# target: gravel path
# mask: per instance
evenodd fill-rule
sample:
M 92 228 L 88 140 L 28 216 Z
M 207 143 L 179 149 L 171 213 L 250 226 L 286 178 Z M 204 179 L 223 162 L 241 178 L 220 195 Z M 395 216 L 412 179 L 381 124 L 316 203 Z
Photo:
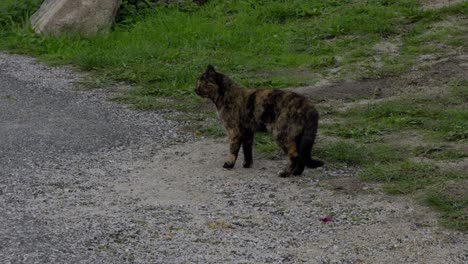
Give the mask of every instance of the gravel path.
M 150 158 L 160 149 L 177 141 L 184 141 L 185 137 L 177 134 L 177 124 L 161 117 L 158 113 L 131 111 L 124 106 L 109 102 L 101 91 L 86 92 L 73 90 L 73 83 L 79 80 L 80 76 L 66 69 L 46 67 L 27 57 L 0 54 L 0 236 L 0 263 L 95 263 L 99 259 L 107 263 L 120 263 L 123 257 L 99 253 L 93 242 L 95 238 L 112 234 L 121 228 L 121 218 L 133 211 L 132 202 L 120 198 L 113 189 L 114 183 L 130 180 L 129 172 Z M 103 196 L 109 201 L 104 203 Z
M 42 66 L 32 59 L 0 53 L 0 235 L 0 263 L 467 263 L 468 235 L 438 227 L 435 213 L 414 203 L 408 197 L 390 197 L 377 192 L 373 185 L 357 184 L 352 191 L 345 187 L 337 191 L 324 183 L 323 178 L 342 180 L 353 179 L 353 171 L 333 168 L 330 164 L 317 170 L 307 170 L 304 176 L 285 179 L 274 176 L 286 161 L 255 158 L 253 169 L 244 169 L 238 166 L 229 171 L 221 168 L 227 144 L 208 140 L 195 141 L 177 129 L 180 124 L 166 120 L 156 112 L 138 112 L 108 101 L 104 92 L 73 91 L 73 83 L 81 77 L 67 70 Z M 330 223 L 320 220 L 331 215 Z

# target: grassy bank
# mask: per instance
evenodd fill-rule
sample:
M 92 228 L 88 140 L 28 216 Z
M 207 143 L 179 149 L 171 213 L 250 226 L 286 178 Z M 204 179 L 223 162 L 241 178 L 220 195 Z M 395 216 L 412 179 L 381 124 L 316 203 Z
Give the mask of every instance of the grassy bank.
M 28 28 L 27 17 L 38 1 L 29 0 L 27 5 L 20 5 L 21 1 L 7 1 L 2 4 L 0 48 L 35 55 L 51 63 L 74 64 L 85 70 L 93 70 L 113 80 L 130 82 L 140 86 L 122 98 L 144 108 L 151 108 L 152 97 L 159 96 L 194 99 L 192 89 L 195 80 L 208 63 L 212 63 L 245 85 L 252 87 L 285 87 L 313 84 L 331 69 L 340 69 L 337 77 L 351 73 L 357 76 L 376 76 L 401 70 L 410 64 L 410 57 L 416 53 L 417 48 L 423 45 L 423 34 L 430 24 L 450 16 L 468 12 L 468 4 L 434 11 L 423 11 L 416 0 L 392 1 L 365 1 L 359 0 L 337 1 L 211 1 L 202 7 L 182 10 L 176 6 L 158 7 L 132 18 L 130 23 L 117 24 L 111 34 L 90 38 L 82 38 L 78 36 L 68 36 L 53 38 L 35 36 Z M 374 49 L 374 45 L 397 36 L 407 38 L 407 44 L 399 56 Z M 383 61 L 383 67 L 374 67 L 376 54 Z M 453 41 L 453 45 L 461 45 L 460 42 Z

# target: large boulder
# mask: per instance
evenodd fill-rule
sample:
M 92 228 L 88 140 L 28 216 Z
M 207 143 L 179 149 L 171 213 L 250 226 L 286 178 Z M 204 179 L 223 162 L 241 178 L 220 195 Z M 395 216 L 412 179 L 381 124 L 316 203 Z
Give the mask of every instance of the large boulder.
M 121 4 L 121 0 L 45 0 L 38 11 L 31 16 L 31 24 L 36 33 L 58 35 L 65 33 L 77 33 L 88 36 L 103 32 L 107 32 L 110 28 L 114 20 L 118 10 Z

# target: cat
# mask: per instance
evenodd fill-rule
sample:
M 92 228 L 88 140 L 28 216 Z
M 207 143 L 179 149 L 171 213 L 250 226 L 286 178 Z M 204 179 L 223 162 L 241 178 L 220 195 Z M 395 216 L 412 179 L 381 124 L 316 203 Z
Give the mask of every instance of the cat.
M 212 65 L 208 65 L 206 70 L 197 81 L 195 92 L 198 96 L 209 99 L 216 105 L 218 116 L 227 131 L 230 143 L 229 159 L 224 163 L 223 167 L 229 169 L 234 167 L 241 145 L 244 155 L 243 168 L 249 168 L 253 165 L 252 148 L 255 131 L 270 132 L 278 144 L 288 156 L 288 166 L 279 173 L 279 177 L 288 177 L 292 175 L 301 175 L 305 167 L 314 168 L 322 166 L 323 161 L 311 159 L 311 151 L 317 134 L 319 115 L 313 104 L 305 97 L 296 93 L 288 91 L 265 89 L 250 89 L 242 88 L 225 75 L 216 71 Z

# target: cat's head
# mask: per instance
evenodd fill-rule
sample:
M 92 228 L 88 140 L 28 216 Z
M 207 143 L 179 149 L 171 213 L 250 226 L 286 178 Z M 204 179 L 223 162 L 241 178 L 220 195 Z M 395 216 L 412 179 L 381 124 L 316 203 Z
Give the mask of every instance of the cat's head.
M 217 72 L 212 65 L 208 65 L 206 70 L 197 81 L 195 90 L 196 94 L 202 97 L 214 99 L 220 95 L 222 95 L 227 88 L 227 82 L 228 78 L 221 73 Z

